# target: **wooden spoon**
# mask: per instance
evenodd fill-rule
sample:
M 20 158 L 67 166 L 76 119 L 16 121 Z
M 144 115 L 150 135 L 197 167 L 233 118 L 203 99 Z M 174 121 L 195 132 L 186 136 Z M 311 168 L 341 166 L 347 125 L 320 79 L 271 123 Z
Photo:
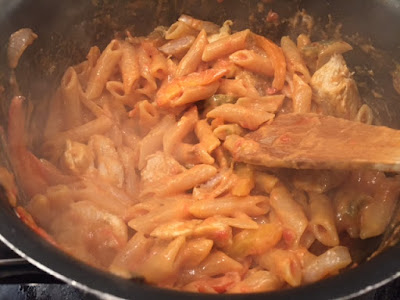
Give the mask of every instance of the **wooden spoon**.
M 242 137 L 235 135 L 228 136 L 223 146 L 230 151 L 235 161 L 264 166 L 300 169 L 360 169 L 364 168 L 396 172 L 400 172 L 400 131 L 381 126 L 374 126 L 325 115 L 313 114 L 293 114 L 281 114 L 270 124 L 265 124 L 257 130 Z

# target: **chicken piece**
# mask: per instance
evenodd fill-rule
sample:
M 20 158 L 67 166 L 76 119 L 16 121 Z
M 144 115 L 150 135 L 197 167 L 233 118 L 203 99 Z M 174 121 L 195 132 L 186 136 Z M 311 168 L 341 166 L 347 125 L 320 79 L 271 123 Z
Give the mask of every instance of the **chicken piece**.
M 361 101 L 356 84 L 352 77 L 344 59 L 339 53 L 331 57 L 329 61 L 316 71 L 312 77 L 310 82 L 313 92 L 313 101 L 318 104 L 318 107 L 322 113 L 346 119 L 354 120 L 361 105 Z
M 95 155 L 95 166 L 98 171 L 100 176 L 111 184 L 115 184 L 117 187 L 121 188 L 124 182 L 124 171 L 123 166 L 119 158 L 118 153 L 112 140 L 104 136 L 100 135 L 93 135 L 90 139 L 88 144 L 90 148 L 91 148 Z
M 150 156 L 145 167 L 141 172 L 141 180 L 144 188 L 150 186 L 148 185 L 157 184 L 165 178 L 181 173 L 186 170 L 183 166 L 178 163 L 173 157 L 163 153 L 164 152 L 158 152 Z
M 90 201 L 82 201 L 71 204 L 64 213 L 54 220 L 50 228 L 50 232 L 60 246 L 74 256 L 88 263 L 105 268 L 107 268 L 114 258 L 118 251 L 122 249 L 126 244 L 128 239 L 127 227 L 122 219 L 101 209 Z
M 66 140 L 66 147 L 65 151 L 61 157 L 60 162 L 62 169 L 71 174 L 75 175 L 84 174 L 90 167 L 93 168 L 94 166 L 94 155 L 92 149 L 86 145 L 81 143 L 69 140 Z

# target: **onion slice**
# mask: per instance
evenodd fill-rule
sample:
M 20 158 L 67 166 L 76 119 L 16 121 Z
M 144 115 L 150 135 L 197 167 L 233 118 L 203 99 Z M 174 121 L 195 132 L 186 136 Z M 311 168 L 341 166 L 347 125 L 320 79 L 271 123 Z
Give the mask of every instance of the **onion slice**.
M 30 28 L 23 28 L 11 34 L 9 39 L 8 52 L 8 61 L 10 68 L 15 69 L 17 66 L 20 58 L 23 53 L 28 46 L 32 44 L 34 40 L 38 37 Z

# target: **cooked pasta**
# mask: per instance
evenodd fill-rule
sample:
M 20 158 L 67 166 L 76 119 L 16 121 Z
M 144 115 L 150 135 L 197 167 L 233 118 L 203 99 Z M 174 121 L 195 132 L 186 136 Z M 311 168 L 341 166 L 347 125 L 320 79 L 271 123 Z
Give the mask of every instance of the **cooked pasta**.
M 352 264 L 349 248 L 342 243 L 343 234 L 355 239 L 365 239 L 382 234 L 388 224 L 400 190 L 400 177 L 369 170 L 350 170 L 341 172 L 328 170 L 283 170 L 259 167 L 237 162 L 225 142 L 240 143 L 240 137 L 274 122 L 275 115 L 287 113 L 322 113 L 370 124 L 374 121 L 371 109 L 361 102 L 356 86 L 341 54 L 352 47 L 339 40 L 326 46 L 312 61 L 302 51 L 312 44 L 309 36 L 302 34 L 297 39 L 297 45 L 286 35 L 278 44 L 247 29 L 231 33 L 231 20 L 222 26 L 183 15 L 165 31 L 163 37 L 131 37 L 112 40 L 102 52 L 92 46 L 85 62 L 67 69 L 52 100 L 39 149 L 29 149 L 26 140 L 23 97 L 15 97 L 10 106 L 9 143 L 11 158 L 25 193 L 30 199 L 26 205 L 17 208 L 18 214 L 44 238 L 80 260 L 124 278 L 141 275 L 151 284 L 162 287 L 195 292 L 220 293 L 246 293 L 270 291 L 311 283 L 337 273 Z M 253 149 L 249 143 L 243 146 L 250 154 Z M 7 176 L 1 175 L 0 180 L 9 180 Z

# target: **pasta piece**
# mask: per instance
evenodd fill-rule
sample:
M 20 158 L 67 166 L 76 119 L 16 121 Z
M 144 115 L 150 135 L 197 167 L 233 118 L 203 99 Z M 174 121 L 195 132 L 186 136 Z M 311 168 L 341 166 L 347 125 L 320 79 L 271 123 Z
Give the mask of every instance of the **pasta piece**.
M 95 65 L 101 54 L 100 49 L 96 46 L 92 47 L 91 47 L 86 57 L 88 59 L 87 60 L 77 65 L 73 66 L 77 74 L 80 83 L 84 91 L 87 87 L 87 82 L 91 72 Z
M 232 287 L 228 289 L 227 293 L 250 293 L 265 292 L 277 290 L 282 287 L 282 281 L 275 275 L 271 272 L 262 270 L 258 270 L 253 272 L 249 271 L 250 274 L 246 276 L 243 280 L 236 284 Z
M 269 58 L 261 55 L 252 50 L 239 50 L 228 57 L 237 65 L 252 72 L 264 75 L 270 77 L 274 76 L 274 69 L 271 62 Z
M 224 249 L 232 243 L 232 230 L 230 226 L 219 218 L 219 216 L 215 216 L 205 219 L 204 221 L 194 228 L 194 232 L 193 233 L 195 237 L 205 237 L 209 239 L 213 240 L 216 247 Z
M 249 129 L 254 130 L 264 123 L 273 119 L 274 114 L 269 113 L 261 111 L 254 111 L 246 107 L 238 105 L 230 104 L 224 104 L 217 107 L 207 113 L 207 118 L 221 118 L 225 121 L 239 124 L 241 127 Z
M 300 205 L 294 201 L 288 190 L 282 185 L 276 185 L 271 192 L 270 197 L 270 204 L 272 208 L 275 212 L 282 223 L 285 229 L 289 230 L 293 235 L 293 237 L 287 239 L 286 241 L 289 245 L 296 246 L 298 245 L 301 237 L 308 225 L 308 221 Z
M 238 283 L 241 279 L 239 272 L 235 271 L 236 272 L 228 272 L 224 275 L 218 277 L 206 276 L 201 277 L 202 279 L 195 280 L 184 286 L 181 288 L 185 291 L 201 293 L 207 293 L 212 294 L 221 293 L 225 293 L 229 287 L 234 285 Z
M 224 216 L 233 216 L 239 211 L 245 213 L 250 216 L 257 216 L 266 214 L 269 210 L 268 198 L 263 196 L 249 196 L 243 197 L 225 196 L 220 198 L 200 200 L 192 204 L 189 208 L 189 212 L 194 216 L 198 218 L 205 218 L 213 216 L 217 214 Z
M 196 19 L 188 15 L 183 14 L 179 17 L 178 21 L 182 22 L 199 31 L 203 30 L 208 34 L 217 33 L 219 30 L 219 26 L 214 23 L 207 21 Z
M 250 255 L 258 255 L 263 253 L 272 248 L 280 241 L 282 234 L 282 226 L 278 223 L 270 223 L 259 225 L 259 229 L 253 229 L 243 230 L 234 236 L 232 244 L 227 251 L 230 256 L 236 258 L 243 258 Z
M 189 236 L 193 234 L 195 227 L 203 221 L 195 219 L 190 220 L 178 221 L 172 221 L 162 224 L 154 229 L 150 234 L 150 236 L 163 239 L 172 239 L 181 236 Z
M 204 71 L 190 74 L 186 76 L 175 78 L 170 82 L 165 82 L 158 91 L 155 100 L 160 107 L 174 107 L 206 99 L 213 95 L 219 87 L 219 79 L 226 74 L 227 70 L 221 69 L 209 69 Z
M 347 248 L 343 246 L 337 246 L 328 250 L 324 253 L 319 256 L 312 262 L 306 266 L 303 270 L 303 279 L 304 283 L 311 283 L 324 278 L 329 275 L 337 272 L 351 263 L 352 259 Z
M 138 120 L 139 129 L 142 135 L 147 134 L 159 121 L 160 114 L 155 105 L 147 100 L 143 100 L 138 102 L 133 110 L 129 112 L 129 117 L 134 118 Z
M 242 264 L 226 255 L 226 254 L 220 251 L 214 251 L 195 269 L 199 271 L 195 274 L 198 276 L 215 276 L 225 274 L 229 272 L 240 272 L 243 268 Z
M 152 210 L 146 214 L 137 217 L 132 219 L 128 222 L 128 226 L 138 232 L 141 232 L 145 234 L 149 234 L 157 227 L 172 220 L 180 220 L 185 219 L 188 215 L 187 207 L 189 204 L 183 199 L 178 199 L 169 202 L 168 205 L 162 205 Z
M 300 77 L 296 74 L 294 74 L 293 77 L 293 92 L 292 96 L 293 104 L 293 112 L 298 113 L 306 113 L 310 112 L 311 109 L 312 91 L 311 87 Z
M 131 44 L 127 42 L 123 42 L 121 45 L 122 54 L 121 59 L 119 63 L 121 71 L 123 86 L 124 94 L 130 94 L 133 87 L 135 83 L 139 78 L 140 74 L 139 68 L 139 64 L 137 56 L 135 47 Z
M 195 219 L 183 221 L 174 221 L 168 222 L 157 227 L 150 233 L 150 236 L 163 239 L 172 239 L 180 236 L 191 237 L 197 237 L 206 238 L 213 241 L 217 247 L 221 247 L 222 248 L 227 246 L 231 240 L 232 236 L 232 231 L 230 227 L 223 221 L 219 218 L 215 217 L 211 217 L 203 221 Z
M 310 219 L 309 228 L 316 238 L 318 240 L 323 244 L 330 247 L 339 246 L 339 239 L 338 234 L 336 228 L 333 205 L 328 197 L 322 194 L 309 193 L 310 209 Z
M 241 212 L 237 212 L 234 218 L 226 217 L 219 217 L 218 219 L 230 226 L 235 228 L 244 229 L 258 229 L 259 225 L 251 218 L 247 215 L 246 214 Z
M 234 183 L 233 177 L 233 173 L 231 168 L 225 168 L 221 167 L 218 173 L 212 178 L 208 181 L 198 187 L 193 188 L 193 197 L 200 200 L 201 199 L 214 198 L 219 196 L 227 191 L 231 188 Z
M 218 89 L 218 93 L 222 94 L 231 95 L 237 97 L 247 97 L 257 98 L 260 96 L 258 92 L 254 86 L 249 82 L 243 79 L 222 79 L 220 85 Z
M 272 249 L 264 254 L 257 259 L 260 265 L 279 277 L 282 280 L 286 282 L 293 287 L 299 286 L 302 281 L 302 268 L 299 260 L 296 255 L 292 252 L 288 250 L 278 249 Z
M 282 106 L 285 96 L 283 95 L 269 95 L 271 96 L 257 97 L 258 98 L 245 97 L 239 98 L 236 103 L 236 104 L 257 110 L 262 110 L 268 112 L 277 112 Z
M 140 141 L 138 157 L 138 166 L 139 170 L 143 169 L 146 163 L 146 158 L 150 155 L 161 149 L 163 144 L 163 137 L 165 133 L 173 125 L 175 121 L 175 117 L 172 115 L 166 115 L 144 138 Z
M 150 42 L 144 42 L 143 41 L 142 46 L 147 53 L 151 60 L 149 66 L 148 66 L 150 74 L 155 78 L 158 79 L 162 80 L 166 78 L 168 74 L 168 70 L 167 61 L 164 55 Z
M 290 74 L 299 76 L 302 80 L 306 84 L 310 82 L 311 77 L 308 69 L 301 55 L 301 54 L 296 45 L 288 36 L 284 36 L 281 40 L 281 46 L 287 62 L 287 68 Z
M 340 54 L 344 53 L 353 49 L 352 46 L 347 43 L 343 41 L 330 41 L 332 42 L 328 42 L 324 45 L 322 45 L 321 49 L 318 54 L 317 64 L 316 68 L 317 70 L 321 68 L 325 63 L 327 63 L 334 54 Z
M 159 186 L 147 189 L 142 191 L 141 194 L 142 196 L 152 194 L 159 196 L 164 196 L 169 195 L 178 194 L 191 189 L 200 184 L 207 181 L 217 173 L 217 169 L 211 165 L 199 164 L 201 165 L 196 165 L 182 173 L 173 176 L 169 178 L 165 181 Z
M 193 28 L 184 22 L 183 22 L 179 20 L 173 24 L 169 27 L 165 34 L 165 38 L 168 40 L 172 40 L 181 38 L 186 36 L 195 35 L 197 34 L 197 30 Z
M 261 36 L 253 34 L 253 36 L 258 46 L 264 50 L 271 61 L 274 69 L 274 78 L 272 84 L 273 92 L 280 91 L 283 87 L 285 82 L 286 70 L 286 62 L 284 54 L 281 48 L 276 45 L 271 41 Z
M 137 54 L 139 65 L 140 74 L 141 78 L 140 78 L 138 83 L 139 85 L 135 92 L 137 92 L 151 98 L 153 97 L 157 89 L 157 84 L 155 78 L 151 73 L 150 67 L 152 62 L 151 58 L 145 49 L 143 45 L 140 45 L 137 49 Z
M 220 144 L 220 142 L 216 136 L 213 133 L 210 126 L 206 120 L 200 120 L 196 123 L 195 127 L 195 131 L 196 135 L 199 140 L 202 147 L 209 153 L 213 152 Z
M 244 135 L 246 131 L 241 127 L 237 124 L 224 124 L 219 126 L 214 129 L 213 134 L 215 136 L 219 139 L 221 140 L 225 140 L 227 137 L 228 136 L 233 134 L 237 135 L 242 136 Z
M 205 48 L 208 43 L 206 31 L 202 30 L 198 35 L 196 39 L 193 43 L 189 50 L 185 55 L 180 61 L 177 68 L 176 73 L 177 77 L 186 75 L 196 71 L 199 65 L 202 61 L 202 55 Z
M 171 281 L 173 279 L 172 277 L 176 276 L 179 270 L 175 263 L 177 256 L 179 252 L 183 247 L 186 241 L 184 237 L 178 237 L 170 242 L 167 246 L 148 258 L 140 268 L 141 272 L 148 281 L 153 283 L 166 281 L 167 280 Z
M 80 98 L 83 93 L 82 89 L 79 82 L 78 77 L 75 71 L 72 67 L 69 67 L 65 73 L 61 81 L 60 87 L 60 91 L 63 98 L 63 108 L 65 119 L 65 129 L 75 128 L 81 124 L 82 111 Z
M 106 84 L 106 90 L 110 93 L 113 98 L 114 99 L 118 101 L 124 105 L 128 106 L 132 108 L 134 107 L 137 100 L 134 94 L 127 94 L 125 90 L 126 88 L 122 82 L 116 81 L 108 81 Z
M 188 269 L 197 267 L 210 253 L 212 249 L 213 245 L 213 241 L 209 239 L 201 238 L 196 238 L 187 241 L 181 250 L 176 260 L 176 264 L 181 267 L 188 268 Z
M 153 243 L 153 240 L 145 237 L 143 233 L 137 232 L 133 236 L 127 243 L 124 247 L 115 257 L 109 268 L 110 272 L 118 276 L 125 278 L 130 278 L 136 275 L 136 271 L 141 260 L 137 259 L 144 257 L 149 251 Z
M 176 149 L 177 144 L 181 143 L 188 133 L 192 131 L 194 127 L 198 120 L 198 113 L 197 108 L 198 107 L 194 106 L 186 112 L 184 114 L 178 122 L 173 125 L 170 129 L 168 134 L 164 135 L 163 140 L 163 148 L 165 153 L 170 154 Z
M 235 52 L 246 48 L 248 39 L 251 33 L 248 29 L 233 34 L 229 36 L 219 39 L 216 41 L 211 43 L 206 46 L 202 55 L 202 60 L 207 62 L 212 61 Z
M 180 162 L 186 165 L 207 164 L 211 165 L 214 163 L 214 159 L 204 148 L 201 144 L 195 144 L 195 145 L 183 143 L 180 143 L 176 145 L 175 144 L 176 148 L 174 152 L 173 151 L 173 156 Z
M 121 43 L 117 40 L 112 40 L 102 53 L 97 62 L 95 66 L 91 72 L 88 80 L 87 87 L 85 93 L 86 97 L 90 100 L 96 98 L 100 96 L 104 88 L 107 81 L 110 77 L 114 71 L 115 67 L 119 62 L 122 56 Z

